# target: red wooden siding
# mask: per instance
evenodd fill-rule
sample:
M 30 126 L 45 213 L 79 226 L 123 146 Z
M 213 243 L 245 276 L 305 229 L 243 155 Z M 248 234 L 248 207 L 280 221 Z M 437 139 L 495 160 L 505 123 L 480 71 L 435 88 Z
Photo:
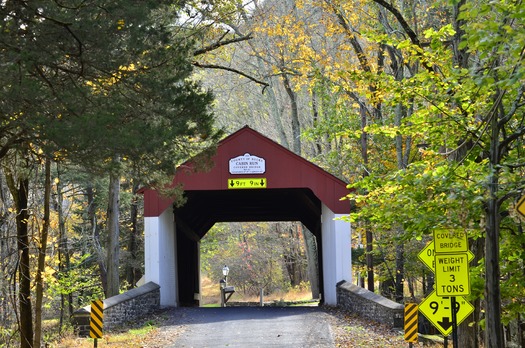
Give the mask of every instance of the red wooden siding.
M 275 142 L 248 127 L 244 127 L 221 141 L 215 155 L 212 159 L 214 166 L 209 172 L 201 173 L 192 172 L 192 161 L 187 162 L 179 168 L 173 182 L 175 184 L 182 183 L 185 190 L 228 190 L 228 179 L 235 178 L 267 178 L 267 190 L 278 188 L 310 188 L 321 201 L 335 213 L 340 214 L 350 213 L 350 206 L 347 200 L 339 200 L 349 192 L 344 182 L 319 167 L 288 150 Z M 264 174 L 257 174 L 235 175 L 229 173 L 229 160 L 247 153 L 263 158 L 266 162 L 266 170 Z M 144 216 L 159 216 L 173 201 L 159 197 L 155 191 L 144 188 Z

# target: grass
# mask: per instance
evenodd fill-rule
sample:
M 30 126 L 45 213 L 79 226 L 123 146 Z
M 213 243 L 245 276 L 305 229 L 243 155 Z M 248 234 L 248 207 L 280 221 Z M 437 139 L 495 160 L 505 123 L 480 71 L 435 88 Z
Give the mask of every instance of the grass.
M 121 332 L 114 332 L 104 333 L 103 338 L 98 339 L 97 344 L 98 347 L 126 347 L 137 348 L 144 347 L 145 343 L 158 328 L 157 322 L 152 321 L 148 321 L 134 328 Z M 94 339 L 82 337 L 78 337 L 71 332 L 69 332 L 59 340 L 49 345 L 50 348 L 64 348 L 68 347 L 89 348 L 94 347 Z

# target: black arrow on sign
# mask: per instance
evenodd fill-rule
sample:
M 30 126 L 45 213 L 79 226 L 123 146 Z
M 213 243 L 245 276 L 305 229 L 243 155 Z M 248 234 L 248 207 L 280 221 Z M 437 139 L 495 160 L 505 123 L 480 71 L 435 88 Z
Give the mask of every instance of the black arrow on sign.
M 442 321 L 437 321 L 437 322 L 445 331 L 449 329 L 452 325 L 453 324 L 449 317 L 444 317 L 443 316 Z
M 264 186 L 264 180 L 261 179 L 261 183 L 260 181 L 261 186 Z
M 235 185 L 233 180 L 231 180 L 230 185 L 232 187 L 236 186 Z

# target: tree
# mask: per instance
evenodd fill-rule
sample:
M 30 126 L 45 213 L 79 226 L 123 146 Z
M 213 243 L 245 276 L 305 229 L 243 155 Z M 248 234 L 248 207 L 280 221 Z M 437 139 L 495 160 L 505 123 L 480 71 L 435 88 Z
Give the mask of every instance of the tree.
M 522 45 L 513 46 L 512 39 L 519 33 L 521 15 L 514 15 L 514 4 L 503 3 L 495 8 L 488 4 L 481 7 L 486 15 L 482 32 L 474 19 L 479 17 L 478 5 L 466 2 L 450 6 L 454 14 L 451 23 L 434 30 L 427 30 L 424 37 L 431 42 L 422 47 L 421 41 L 411 38 L 410 42 L 397 46 L 410 48 L 412 57 L 428 68 L 417 73 L 412 81 L 408 80 L 401 84 L 399 89 L 392 89 L 402 98 L 412 99 L 429 110 L 418 107 L 414 113 L 398 131 L 413 129 L 418 137 L 422 135 L 428 148 L 423 150 L 424 158 L 435 157 L 431 162 L 420 162 L 429 177 L 431 169 L 448 185 L 438 191 L 434 185 L 430 192 L 442 192 L 448 201 L 442 203 L 447 209 L 443 216 L 436 216 L 420 225 L 416 211 L 406 216 L 389 207 L 383 212 L 368 210 L 377 222 L 392 221 L 388 216 L 395 211 L 398 215 L 393 221 L 403 222 L 409 231 L 417 231 L 411 225 L 416 221 L 423 232 L 431 226 L 460 226 L 470 232 L 472 238 L 485 237 L 485 303 L 487 308 L 485 326 L 485 344 L 490 347 L 504 346 L 501 322 L 500 266 L 501 261 L 499 245 L 511 235 L 501 238 L 502 224 L 514 231 L 508 212 L 508 199 L 515 196 L 516 188 L 521 187 L 521 180 L 515 177 L 515 172 L 522 166 L 515 166 L 520 154 L 514 154 L 515 146 L 520 146 L 523 133 L 521 127 L 523 86 L 519 79 L 523 54 Z M 382 178 L 375 188 L 375 193 L 388 198 L 388 202 L 392 202 L 392 193 L 402 188 L 402 192 L 395 193 L 395 202 L 405 202 L 403 210 L 407 211 L 409 201 L 403 198 L 414 186 L 418 189 L 408 195 L 415 201 L 422 202 L 416 196 L 424 192 L 428 199 L 429 187 L 420 182 L 425 175 L 412 177 L 412 183 L 404 186 L 401 178 L 409 178 L 414 174 L 407 170 L 395 173 L 389 183 Z M 502 27 L 507 28 L 503 40 L 500 31 Z M 442 158 L 442 163 L 435 167 L 434 160 Z M 437 206 L 432 209 L 432 214 L 443 210 Z M 387 4 L 386 8 L 396 14 L 395 8 Z M 492 39 L 482 41 L 481 36 Z M 442 200 L 432 194 L 436 201 Z M 424 125 L 431 124 L 431 128 Z
M 3 64 L 1 94 L 1 108 L 2 132 L 0 142 L 0 158 L 13 160 L 15 151 L 23 166 L 8 175 L 10 190 L 16 202 L 19 240 L 18 247 L 22 256 L 19 269 L 20 289 L 20 330 L 22 347 L 33 346 L 33 338 L 29 256 L 27 222 L 27 200 L 30 171 L 33 154 L 58 160 L 78 163 L 102 173 L 114 165 L 108 160 L 118 153 L 123 164 L 146 168 L 139 176 L 145 184 L 162 184 L 180 161 L 215 142 L 220 135 L 212 126 L 213 118 L 209 108 L 213 96 L 189 78 L 192 70 L 189 58 L 193 41 L 176 27 L 169 24 L 176 22 L 182 4 L 173 5 L 169 2 L 118 1 L 102 2 L 87 1 L 81 4 L 45 3 L 36 2 L 0 3 L 1 26 L 0 53 Z
M 461 1 L 440 3 L 389 1 L 293 1 L 287 11 L 264 12 L 255 34 L 269 37 L 260 46 L 271 48 L 257 58 L 273 68 L 265 74 L 286 75 L 297 93 L 303 85 L 311 92 L 312 128 L 305 134 L 315 150 L 334 154 L 322 156 L 321 165 L 340 163 L 341 174 L 350 179 L 363 194 L 350 195 L 356 202 L 355 227 L 362 223 L 382 245 L 401 245 L 412 238 L 423 239 L 437 226 L 467 229 L 474 249 L 482 242 L 486 243 L 477 258 L 486 262 L 471 269 L 486 282 L 473 284 L 473 297 L 483 297 L 490 310 L 486 312 L 486 342 L 486 346 L 503 346 L 501 325 L 513 320 L 521 321 L 518 308 L 522 309 L 520 294 L 513 290 L 521 277 L 515 268 L 524 258 L 509 245 L 521 245 L 521 223 L 512 211 L 513 203 L 523 190 L 521 150 L 523 131 L 523 7 L 521 2 L 487 2 Z M 403 270 L 404 251 L 398 247 L 398 272 Z M 475 327 L 467 330 L 472 333 L 469 345 L 477 347 Z M 398 296 L 401 288 L 402 273 L 397 273 Z M 272 2 L 266 2 L 260 8 L 271 9 Z M 257 24 L 257 16 L 249 19 Z

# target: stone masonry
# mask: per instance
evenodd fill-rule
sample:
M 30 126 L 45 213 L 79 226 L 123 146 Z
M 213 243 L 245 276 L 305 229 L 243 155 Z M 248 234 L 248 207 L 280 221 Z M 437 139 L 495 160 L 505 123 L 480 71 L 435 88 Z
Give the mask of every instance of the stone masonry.
M 160 308 L 160 286 L 152 282 L 149 282 L 141 286 L 104 300 L 104 310 L 103 331 L 114 329 L 122 326 L 126 323 L 142 318 Z M 90 306 L 86 306 L 75 312 L 72 318 L 72 323 L 76 331 L 79 336 L 89 336 Z
M 342 280 L 337 286 L 337 300 L 338 306 L 361 316 L 387 325 L 393 328 L 403 328 L 404 306 L 372 292 L 368 290 Z

